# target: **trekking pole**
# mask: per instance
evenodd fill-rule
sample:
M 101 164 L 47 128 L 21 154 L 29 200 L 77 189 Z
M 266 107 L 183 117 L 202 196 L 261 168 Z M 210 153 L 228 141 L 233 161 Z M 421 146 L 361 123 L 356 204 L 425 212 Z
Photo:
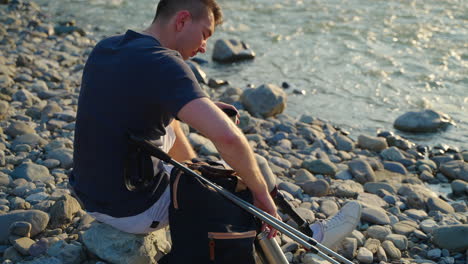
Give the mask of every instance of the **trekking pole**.
M 158 147 L 149 141 L 141 138 L 130 135 L 131 139 L 139 143 L 141 147 L 151 155 L 167 163 L 171 164 L 185 172 L 201 180 L 240 207 L 259 218 L 271 226 L 294 240 L 300 244 L 310 252 L 319 256 L 334 264 L 339 264 L 338 262 L 322 252 L 318 248 L 326 252 L 346 264 L 354 264 L 354 263 L 345 258 L 321 244 L 312 238 L 307 236 L 306 235 L 267 213 L 229 192 L 220 186 L 206 179 L 202 176 L 173 159 L 166 153 Z

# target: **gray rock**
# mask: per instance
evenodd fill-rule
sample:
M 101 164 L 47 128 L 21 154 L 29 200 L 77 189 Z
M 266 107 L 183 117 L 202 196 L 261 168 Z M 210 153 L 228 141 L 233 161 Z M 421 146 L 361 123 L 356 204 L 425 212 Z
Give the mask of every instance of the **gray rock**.
M 395 194 L 397 193 L 395 189 L 391 184 L 383 182 L 369 182 L 364 184 L 364 190 L 369 193 L 376 194 L 378 194 L 378 191 L 381 190 L 385 190 L 391 193 L 391 194 Z
M 22 144 L 26 144 L 29 145 L 34 148 L 34 147 L 39 146 L 43 146 L 48 143 L 47 142 L 47 141 L 43 139 L 39 136 L 36 134 L 25 134 L 20 136 L 19 136 L 13 141 L 12 145 L 13 149 L 16 145 Z
M 67 169 L 71 168 L 73 164 L 73 150 L 66 148 L 57 148 L 59 149 L 54 149 L 47 153 L 47 155 L 46 155 L 48 159 L 54 159 L 60 161 L 61 167 Z
M 452 180 L 451 186 L 453 194 L 458 196 L 462 195 L 466 193 L 468 194 L 466 191 L 467 189 L 468 191 L 468 183 L 464 181 L 460 180 L 454 180 L 453 182 Z M 1 184 L 1 174 L 0 176 L 0 186 Z
M 314 222 L 315 220 L 315 216 L 312 210 L 306 208 L 300 207 L 294 209 L 296 210 L 296 211 L 302 218 L 310 223 Z
M 457 160 L 453 161 L 450 161 L 445 163 L 440 166 L 440 171 L 446 176 L 452 179 L 459 179 L 468 182 L 468 163 L 463 161 Z
M 367 149 L 372 151 L 379 152 L 387 148 L 388 147 L 386 139 L 382 137 L 375 137 L 364 135 L 360 135 L 358 138 L 358 145 L 363 149 Z
M 384 168 L 389 171 L 396 172 L 394 173 L 399 173 L 404 175 L 408 174 L 408 172 L 404 166 L 400 163 L 396 162 L 386 161 L 384 163 Z
M 56 228 L 61 227 L 66 224 L 70 223 L 74 216 L 81 208 L 79 202 L 73 197 L 69 195 L 63 195 L 51 208 L 49 213 L 51 218 L 50 225 L 49 223 L 50 228 Z
M 326 260 L 325 260 L 319 256 L 315 254 L 309 253 L 307 253 L 303 255 L 302 259 L 302 263 L 305 264 L 328 264 L 330 263 Z
M 388 260 L 385 250 L 380 246 L 377 252 L 377 259 L 380 261 L 387 262 Z
M 387 227 L 376 225 L 372 226 L 371 226 L 367 229 L 367 233 L 369 237 L 377 239 L 381 241 L 384 241 L 386 237 L 392 233 L 391 229 Z
M 17 264 L 66 264 L 61 260 L 55 257 L 45 257 L 45 256 L 43 257 L 35 258 L 35 259 L 28 261 L 23 261 Z M 102 262 L 98 262 L 96 263 L 100 263 L 102 264 Z
M 353 179 L 353 176 L 349 170 L 344 170 L 339 172 L 335 175 L 335 179 L 344 180 L 349 180 Z
M 271 169 L 268 164 L 267 160 L 262 156 L 257 154 L 255 154 L 255 156 L 257 163 L 264 178 L 267 184 L 269 192 L 270 191 L 272 191 L 275 187 L 277 183 L 277 176 L 273 174 L 272 170 Z
M 203 71 L 198 63 L 192 60 L 188 60 L 186 61 L 185 61 L 190 67 L 196 78 L 199 83 L 208 84 L 208 79 L 206 73 Z
M 32 229 L 32 225 L 28 222 L 22 221 L 19 221 L 12 223 L 9 228 L 9 233 L 12 235 L 23 237 L 30 237 L 30 233 Z
M 383 159 L 389 161 L 399 161 L 405 159 L 405 157 L 401 150 L 395 147 L 391 147 L 381 152 L 380 154 Z
M 40 192 L 38 193 L 34 193 L 26 197 L 26 201 L 32 204 L 35 204 L 40 202 L 44 200 L 49 198 L 49 194 L 48 194 L 44 192 Z
M 330 200 L 325 200 L 321 202 L 320 211 L 323 213 L 328 217 L 329 217 L 335 214 L 339 211 L 339 209 L 337 205 L 334 201 Z
M 341 255 L 348 259 L 353 259 L 357 252 L 357 239 L 347 237 L 346 239 L 345 237 L 341 243 L 341 249 L 339 252 Z
M 361 159 L 350 161 L 348 165 L 352 174 L 356 179 L 357 181 L 361 183 L 372 182 L 376 181 L 376 177 L 374 172 L 372 168 L 367 161 Z
M 312 197 L 317 197 L 326 196 L 329 192 L 329 186 L 328 182 L 322 179 L 319 180 L 303 182 L 302 186 L 301 186 L 305 193 L 311 196 Z
M 93 222 L 88 230 L 84 231 L 82 238 L 83 242 L 90 252 L 96 255 L 100 258 L 108 262 L 118 264 L 124 264 L 128 263 L 137 264 L 142 264 L 155 263 L 154 258 L 159 252 L 168 253 L 170 245 L 166 239 L 166 230 L 161 230 L 144 235 L 135 235 L 121 232 L 107 225 Z
M 309 171 L 313 173 L 326 175 L 330 175 L 334 176 L 338 170 L 338 169 L 335 164 L 328 160 L 320 159 L 316 159 L 318 160 L 307 160 L 303 162 L 301 166 Z
M 0 101 L 0 120 L 4 118 L 5 118 L 5 117 L 8 113 L 9 107 L 9 103 L 5 101 L 1 100 Z M 0 82 L 1 84 L 1 80 Z
M 17 122 L 13 121 L 8 127 L 5 131 L 6 134 L 14 138 L 20 135 L 26 134 L 30 134 L 35 133 L 34 129 L 27 124 L 23 122 Z
M 274 116 L 283 112 L 286 106 L 287 97 L 285 92 L 277 86 L 272 84 L 265 84 L 257 88 L 244 90 L 240 100 L 246 109 L 252 116 L 265 118 L 269 117 Z
M 398 249 L 402 250 L 406 250 L 408 247 L 408 240 L 406 236 L 402 235 L 394 234 L 389 234 L 385 239 L 393 242 L 393 243 Z
M 396 119 L 394 123 L 394 127 L 402 131 L 411 132 L 434 132 L 451 124 L 454 124 L 453 120 L 447 115 L 443 113 L 428 109 L 420 112 L 409 112 L 404 114 Z
M 13 181 L 11 177 L 10 176 L 5 174 L 1 172 L 0 173 L 0 186 L 4 186 L 7 187 L 11 185 Z
M 361 263 L 365 263 L 369 264 L 373 262 L 373 256 L 372 252 L 367 249 L 368 248 L 362 247 L 358 250 L 357 257 L 357 258 L 360 262 Z
M 366 239 L 364 235 L 359 231 L 357 230 L 353 230 L 349 236 L 347 237 L 355 238 L 358 244 L 358 246 L 363 246 Z
M 49 221 L 49 215 L 41 211 L 35 210 L 30 210 L 26 211 L 22 210 L 16 210 L 6 214 L 0 215 L 0 243 L 6 243 L 8 240 L 9 232 L 9 228 L 11 224 L 15 222 L 22 221 L 29 222 L 32 226 L 30 234 L 32 238 L 33 237 L 45 229 Z
M 16 263 L 22 260 L 22 256 L 13 246 L 8 248 L 7 248 L 3 254 L 3 259 L 7 259 L 11 261 L 13 261 L 9 263 Z
M 287 192 L 296 197 L 297 197 L 302 194 L 302 190 L 299 186 L 295 184 L 290 182 L 284 182 L 286 181 L 279 183 L 278 188 L 279 190 L 283 190 Z
M 403 235 L 408 235 L 417 229 L 418 225 L 417 223 L 409 220 L 403 220 L 393 225 L 392 228 L 395 233 Z
M 388 205 L 383 199 L 378 196 L 374 194 L 365 193 L 361 193 L 357 198 L 358 201 L 362 204 L 368 207 L 372 207 L 381 208 L 387 207 Z
M 443 213 L 454 213 L 455 211 L 451 205 L 439 198 L 435 197 L 430 197 L 427 202 L 427 206 L 430 212 L 431 211 L 439 211 Z
M 365 247 L 366 248 L 374 254 L 378 251 L 378 247 L 379 248 L 381 244 L 379 240 L 377 239 L 369 238 L 366 240 Z
M 73 243 L 69 244 L 62 240 L 61 240 L 51 245 L 47 252 L 48 255 L 60 259 L 63 263 L 78 264 L 82 263 L 85 258 L 85 254 L 84 250 L 82 246 L 76 243 Z
M 422 220 L 428 217 L 427 213 L 425 211 L 421 210 L 413 209 L 408 209 L 410 210 L 406 210 L 404 213 L 410 217 L 416 220 Z
M 22 238 L 15 239 L 12 243 L 16 250 L 22 254 L 23 255 L 29 255 L 29 250 L 32 244 L 33 245 L 35 243 L 34 240 L 31 239 L 27 237 L 20 237 Z
M 458 251 L 463 251 L 468 249 L 468 239 L 466 239 L 468 236 L 468 224 L 462 224 L 464 225 L 459 225 L 443 226 L 434 228 L 433 232 L 433 236 L 432 240 L 434 244 L 441 248 Z
M 440 258 L 442 253 L 442 250 L 437 248 L 430 250 L 427 252 L 427 256 L 429 259 L 433 259 L 435 260 Z
M 338 180 L 332 182 L 331 186 L 331 190 L 334 195 L 338 197 L 354 198 L 358 196 L 359 194 L 364 192 L 362 185 L 358 183 L 351 180 L 346 180 L 344 181 Z
M 48 242 L 46 238 L 42 238 L 34 244 L 29 248 L 29 254 L 34 257 L 36 257 L 46 253 L 48 248 Z
M 336 143 L 335 145 L 337 150 L 340 150 L 348 152 L 352 151 L 355 147 L 355 143 L 348 137 L 342 134 L 342 133 L 337 132 L 333 134 L 333 137 Z
M 219 39 L 215 44 L 212 57 L 213 60 L 218 62 L 227 63 L 244 60 L 250 60 L 255 58 L 255 53 L 242 41 L 232 39 L 228 40 L 223 39 Z
M 381 244 L 384 249 L 388 257 L 393 260 L 397 260 L 401 259 L 401 251 L 397 248 L 395 246 L 392 241 L 385 241 Z
M 305 169 L 302 168 L 297 171 L 295 176 L 294 179 L 296 182 L 296 184 L 308 182 L 306 181 L 312 181 L 312 182 L 317 180 L 315 176 Z
M 49 170 L 44 166 L 32 163 L 23 163 L 14 170 L 11 175 L 13 179 L 23 178 L 29 181 L 34 181 L 53 182 L 54 178 L 50 175 Z
M 432 233 L 438 226 L 437 222 L 436 222 L 432 219 L 426 219 L 420 223 L 420 228 L 427 234 L 432 234 Z
M 386 213 L 383 209 L 375 207 L 366 207 L 362 209 L 361 220 L 374 224 L 382 225 L 386 225 L 390 224 L 390 220 Z

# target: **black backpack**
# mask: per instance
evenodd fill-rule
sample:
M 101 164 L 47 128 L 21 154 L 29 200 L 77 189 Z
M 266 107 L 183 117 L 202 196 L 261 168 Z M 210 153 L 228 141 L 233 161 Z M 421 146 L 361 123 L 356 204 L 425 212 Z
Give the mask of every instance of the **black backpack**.
M 171 203 L 169 211 L 169 219 L 172 243 L 172 251 L 158 263 L 182 264 L 193 263 L 254 264 L 255 260 L 254 242 L 257 224 L 253 216 L 224 197 L 195 177 L 184 173 L 175 167 L 171 174 Z M 252 194 L 239 179 L 232 170 L 228 170 L 218 163 L 195 162 L 186 165 L 209 180 L 223 187 L 251 204 L 253 200 Z

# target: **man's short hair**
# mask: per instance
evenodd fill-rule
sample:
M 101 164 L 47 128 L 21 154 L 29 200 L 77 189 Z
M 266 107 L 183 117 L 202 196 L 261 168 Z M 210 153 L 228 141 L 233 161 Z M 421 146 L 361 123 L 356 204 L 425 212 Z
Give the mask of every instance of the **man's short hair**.
M 215 25 L 220 25 L 223 21 L 223 15 L 221 9 L 216 0 L 160 0 L 157 7 L 156 14 L 153 21 L 160 19 L 165 20 L 170 18 L 178 12 L 182 10 L 188 10 L 195 19 L 199 19 L 206 15 L 206 11 L 211 11 L 213 15 L 214 19 Z

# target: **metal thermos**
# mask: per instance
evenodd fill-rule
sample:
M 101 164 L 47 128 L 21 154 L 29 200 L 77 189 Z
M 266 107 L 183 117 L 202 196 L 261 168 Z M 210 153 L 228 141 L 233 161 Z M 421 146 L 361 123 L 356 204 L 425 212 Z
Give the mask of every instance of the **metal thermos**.
M 260 249 L 263 254 L 264 260 L 262 259 L 264 264 L 289 264 L 289 263 L 280 247 L 277 242 L 274 238 L 268 240 L 268 236 L 269 232 L 268 231 L 264 231 L 257 235 L 257 241 L 260 246 Z

